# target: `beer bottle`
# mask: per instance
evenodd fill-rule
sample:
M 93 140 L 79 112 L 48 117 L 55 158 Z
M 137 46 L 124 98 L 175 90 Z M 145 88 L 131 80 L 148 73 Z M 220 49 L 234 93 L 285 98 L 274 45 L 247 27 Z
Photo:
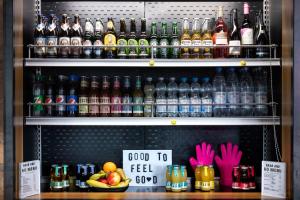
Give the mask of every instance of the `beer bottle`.
M 70 75 L 69 78 L 69 88 L 68 92 L 67 101 L 69 104 L 77 104 L 78 102 L 78 95 L 77 91 L 78 89 L 78 85 L 79 77 L 76 75 Z M 76 105 L 68 105 L 67 108 L 67 114 L 69 117 L 73 117 L 77 116 L 78 108 L 78 106 Z
M 110 88 L 109 77 L 107 76 L 103 76 L 102 79 L 102 87 L 100 95 L 100 115 L 102 117 L 109 117 L 110 115 L 110 105 L 101 105 L 102 104 L 109 104 L 110 102 L 110 91 L 109 86 Z
M 45 31 L 45 25 L 43 21 L 43 19 L 41 15 L 38 15 L 38 21 L 34 31 L 34 44 L 37 45 L 44 45 L 46 44 Z M 37 57 L 41 58 L 45 56 L 45 47 L 35 47 L 34 49 L 34 53 L 35 57 Z
M 46 29 L 46 43 L 48 46 L 57 45 L 58 43 L 58 32 L 56 22 L 57 24 L 55 15 L 51 14 L 49 20 L 50 21 Z M 46 54 L 48 58 L 53 58 L 57 57 L 57 47 L 47 47 L 46 50 Z
M 59 75 L 58 78 L 58 84 L 56 94 L 56 102 L 54 102 L 58 104 L 62 104 L 66 103 L 66 93 L 65 84 L 68 79 L 68 77 L 63 75 Z M 56 116 L 63 117 L 66 115 L 66 105 L 57 105 L 56 108 Z
M 59 45 L 70 45 L 70 28 L 67 14 L 63 14 L 62 17 L 60 29 L 59 34 Z M 67 58 L 68 57 L 70 52 L 69 47 L 60 47 L 59 49 L 59 53 L 60 57 L 65 58 Z
M 86 18 L 85 27 L 84 39 L 83 46 L 90 46 L 88 47 L 83 47 L 83 57 L 87 58 L 91 58 L 92 56 L 92 44 L 94 33 L 94 28 L 92 23 L 90 19 L 91 18 Z
M 143 18 L 141 20 L 141 32 L 139 40 L 139 46 L 148 46 L 149 44 L 148 39 L 147 41 L 146 26 L 146 20 L 147 19 Z M 139 57 L 142 58 L 147 58 L 149 55 L 149 48 L 144 47 L 140 47 L 139 50 Z
M 130 84 L 130 78 L 129 76 L 125 76 L 124 79 L 124 85 L 122 95 L 122 104 L 128 104 L 132 103 L 131 87 Z M 122 105 L 122 116 L 127 117 L 131 117 L 132 115 L 132 106 L 130 105 Z
M 157 26 L 156 22 L 152 22 L 151 27 L 150 45 L 151 45 L 155 46 L 158 45 L 157 30 Z M 158 51 L 156 47 L 154 47 L 153 50 L 153 57 L 156 58 L 158 57 Z
M 189 49 L 191 48 L 186 47 L 185 49 L 184 46 L 191 46 L 191 37 L 189 31 L 189 23 L 188 18 L 184 18 L 183 22 L 183 26 L 182 30 L 183 29 L 181 37 L 181 46 L 183 46 L 183 48 L 181 48 L 181 58 L 185 58 L 185 59 L 190 57 Z
M 112 18 L 108 18 L 107 26 L 107 30 L 104 37 L 104 45 L 116 45 L 116 35 L 115 30 L 114 23 Z M 114 47 L 105 47 L 105 52 L 106 58 L 115 58 L 116 56 L 116 48 Z
M 175 46 L 179 46 L 180 44 L 178 36 L 178 27 L 177 22 L 173 22 L 172 25 L 172 36 L 171 45 Z M 172 48 L 171 51 L 171 57 L 174 58 L 179 58 L 180 54 L 180 49 L 178 48 Z
M 54 81 L 52 76 L 50 75 L 49 75 L 47 80 L 46 87 L 45 103 L 48 104 L 50 104 L 55 102 L 54 97 Z M 54 110 L 52 105 L 48 105 L 50 106 L 45 106 L 45 115 L 48 116 L 53 116 L 54 114 L 53 110 Z
M 195 18 L 193 19 L 192 30 L 192 36 L 191 40 L 192 40 L 191 42 L 192 46 L 197 46 L 201 45 L 201 41 L 200 28 L 200 22 L 199 18 Z M 196 47 L 191 49 L 191 57 L 196 59 L 199 58 L 200 58 L 200 48 L 198 48 Z
M 169 45 L 168 37 L 167 28 L 167 24 L 166 22 L 162 22 L 162 28 L 160 40 L 159 45 L 161 46 L 165 46 Z M 159 50 L 160 54 L 160 58 L 168 58 L 168 48 L 160 48 Z
M 82 52 L 81 48 L 82 44 L 82 32 L 83 34 L 82 28 L 80 24 L 80 19 L 78 14 L 77 13 L 74 17 L 74 23 L 71 29 L 71 45 L 77 46 L 81 46 L 79 47 L 72 47 L 71 50 L 71 56 L 75 58 L 79 58 L 81 56 Z
M 202 24 L 201 33 L 202 31 L 202 36 L 201 38 L 203 47 L 204 46 L 211 46 L 213 45 L 212 34 L 212 30 L 211 25 L 212 20 L 209 18 L 205 18 Z M 201 48 L 201 58 L 212 58 L 213 56 L 213 52 L 211 47 L 207 47 L 205 48 Z
M 136 38 L 136 23 L 134 18 L 131 18 L 130 25 L 130 33 L 128 43 L 128 45 L 138 45 L 138 42 Z M 137 58 L 138 56 L 138 47 L 129 47 L 129 58 L 134 59 L 132 58 Z
M 102 20 L 99 18 L 96 19 L 95 29 L 95 33 L 93 47 L 94 45 L 93 51 L 95 59 L 96 58 L 100 58 L 102 57 L 103 49 L 101 48 L 97 48 L 97 46 L 102 46 L 103 44 L 103 35 L 104 29 Z
M 89 85 L 88 77 L 86 76 L 81 76 L 80 84 L 79 97 L 79 116 L 81 117 L 85 117 L 89 115 L 89 108 L 87 104 L 88 103 Z M 85 104 L 86 105 L 81 105 L 81 104 Z
M 126 31 L 126 23 L 124 18 L 121 18 L 120 21 L 120 33 L 118 38 L 117 45 L 121 45 L 125 47 L 119 47 L 118 50 L 118 58 L 123 59 L 127 58 L 127 50 L 126 45 L 127 47 Z
M 111 102 L 113 105 L 111 105 L 111 116 L 114 117 L 119 117 L 121 116 L 122 108 L 121 104 L 122 100 L 121 99 L 120 82 L 120 77 L 118 76 L 114 76 L 114 81 L 112 93 L 111 98 Z M 117 105 L 114 105 L 115 103 Z
M 94 117 L 100 116 L 99 115 L 99 84 L 98 77 L 96 76 L 92 76 L 91 79 L 91 87 L 89 97 L 89 104 L 95 104 L 93 105 L 89 105 L 89 116 Z
M 35 78 L 33 86 L 33 103 L 34 101 L 35 105 L 33 105 L 33 115 L 36 116 L 42 116 L 44 113 L 44 109 L 42 103 L 44 103 L 44 85 L 42 81 L 42 76 L 40 72 L 37 72 L 35 76 Z
M 143 92 L 141 88 L 141 78 L 140 76 L 136 76 L 136 80 L 135 89 L 133 93 L 133 103 L 138 104 L 142 104 L 143 102 L 143 96 L 144 96 Z M 142 117 L 143 115 L 143 105 L 134 105 L 133 108 L 133 117 Z

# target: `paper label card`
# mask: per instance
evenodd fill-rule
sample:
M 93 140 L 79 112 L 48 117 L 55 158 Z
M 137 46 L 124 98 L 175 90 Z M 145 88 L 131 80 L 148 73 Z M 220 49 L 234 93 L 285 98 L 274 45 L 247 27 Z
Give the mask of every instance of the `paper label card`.
M 262 161 L 262 183 L 261 187 L 262 195 L 264 196 L 268 196 L 284 198 L 286 197 L 286 163 L 282 162 L 281 162 Z
M 40 161 L 38 160 L 34 160 L 36 161 L 23 162 L 19 163 L 19 178 L 20 182 L 19 189 L 19 196 L 20 198 L 24 198 L 30 196 L 41 193 L 40 192 Z
M 166 169 L 167 165 L 172 165 L 172 150 L 123 150 L 123 168 L 127 176 L 132 179 L 130 186 L 165 186 L 166 180 Z

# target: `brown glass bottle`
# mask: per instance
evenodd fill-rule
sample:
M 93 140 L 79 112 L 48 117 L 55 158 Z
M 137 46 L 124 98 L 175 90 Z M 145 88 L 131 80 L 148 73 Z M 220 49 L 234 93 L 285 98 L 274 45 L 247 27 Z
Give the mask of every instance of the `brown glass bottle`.
M 111 103 L 117 105 L 111 105 L 111 116 L 114 117 L 120 117 L 121 115 L 122 109 L 121 102 L 122 102 L 120 86 L 120 77 L 118 76 L 114 76 L 114 82 L 112 92 L 111 99 Z
M 99 84 L 98 77 L 96 76 L 92 76 L 91 79 L 91 88 L 89 96 L 89 104 L 98 104 L 96 105 L 89 105 L 89 116 L 94 117 L 100 116 L 99 115 Z
M 79 98 L 78 103 L 79 101 L 79 117 L 85 117 L 89 115 L 89 108 L 87 104 L 89 99 L 88 97 L 89 93 L 89 80 L 87 76 L 81 76 L 80 85 Z M 81 104 L 85 104 L 86 105 L 81 105 Z
M 110 106 L 108 105 L 101 105 L 102 104 L 108 104 L 110 103 L 110 99 L 109 78 L 108 76 L 103 76 L 102 79 L 102 87 L 100 95 L 100 114 L 101 117 L 109 117 L 110 115 Z

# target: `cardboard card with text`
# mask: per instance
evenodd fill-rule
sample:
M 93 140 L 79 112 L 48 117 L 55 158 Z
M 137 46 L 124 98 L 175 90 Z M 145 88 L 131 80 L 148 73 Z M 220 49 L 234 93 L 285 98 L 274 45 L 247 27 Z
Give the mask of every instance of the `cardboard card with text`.
M 166 180 L 166 169 L 167 165 L 172 165 L 172 150 L 123 150 L 123 168 L 127 176 L 132 179 L 130 186 L 165 186 Z
M 40 162 L 39 160 L 35 160 L 33 161 L 23 162 L 19 163 L 19 182 L 20 180 L 19 189 L 19 196 L 20 198 L 24 198 L 32 195 L 39 194 L 40 192 Z

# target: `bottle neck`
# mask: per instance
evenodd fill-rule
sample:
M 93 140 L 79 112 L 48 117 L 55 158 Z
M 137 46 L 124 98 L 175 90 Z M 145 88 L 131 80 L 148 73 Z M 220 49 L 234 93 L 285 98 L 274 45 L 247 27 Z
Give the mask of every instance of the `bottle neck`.
M 156 23 L 154 26 L 152 23 L 151 30 L 151 35 L 152 37 L 156 37 L 157 35 L 157 30 Z

